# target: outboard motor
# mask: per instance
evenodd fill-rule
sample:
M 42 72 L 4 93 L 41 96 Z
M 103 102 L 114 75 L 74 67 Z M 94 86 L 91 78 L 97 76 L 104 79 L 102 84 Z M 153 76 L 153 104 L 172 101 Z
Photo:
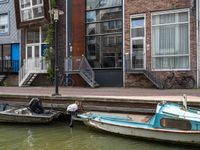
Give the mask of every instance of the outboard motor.
M 40 100 L 37 98 L 32 98 L 30 102 L 29 103 L 29 109 L 33 112 L 39 114 L 44 113 L 44 108 L 43 108 L 41 100 Z

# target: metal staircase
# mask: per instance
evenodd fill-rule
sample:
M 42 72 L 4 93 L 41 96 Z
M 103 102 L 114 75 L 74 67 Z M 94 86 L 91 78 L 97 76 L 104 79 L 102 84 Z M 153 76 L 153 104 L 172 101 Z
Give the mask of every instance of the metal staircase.
M 143 73 L 155 86 L 160 89 L 163 89 L 163 84 L 159 78 L 154 75 L 149 71 L 147 70 L 143 70 Z
M 7 76 L 5 75 L 0 75 L 0 86 L 3 86 L 3 84 Z
M 38 74 L 42 74 L 47 73 L 48 64 L 47 63 L 43 58 L 29 58 L 31 59 L 24 60 L 24 64 L 23 65 L 20 69 L 19 74 L 19 86 L 30 86 L 31 84 L 37 76 Z
M 99 87 L 99 85 L 95 80 L 95 75 L 93 70 L 92 69 L 90 65 L 85 57 L 86 56 L 81 56 L 79 57 L 72 57 L 66 58 L 65 64 L 65 68 L 66 74 L 79 74 L 88 84 L 89 85 L 93 88 Z

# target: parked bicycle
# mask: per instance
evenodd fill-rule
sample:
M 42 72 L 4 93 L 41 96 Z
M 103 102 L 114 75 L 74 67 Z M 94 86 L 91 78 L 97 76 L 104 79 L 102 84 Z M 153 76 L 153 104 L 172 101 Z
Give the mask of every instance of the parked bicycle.
M 166 77 L 168 78 L 164 81 L 163 86 L 165 89 L 169 89 L 176 85 L 178 85 L 182 87 L 183 88 L 190 89 L 194 88 L 195 85 L 195 81 L 193 77 L 191 76 L 185 75 L 181 75 L 183 76 L 178 77 L 174 74 L 176 73 L 174 72 L 170 75 Z
M 70 86 L 68 87 L 72 86 L 71 87 L 75 85 L 75 82 L 71 75 L 61 74 L 59 74 L 58 77 L 58 85 L 61 86 Z M 55 85 L 55 80 L 54 78 L 53 84 Z

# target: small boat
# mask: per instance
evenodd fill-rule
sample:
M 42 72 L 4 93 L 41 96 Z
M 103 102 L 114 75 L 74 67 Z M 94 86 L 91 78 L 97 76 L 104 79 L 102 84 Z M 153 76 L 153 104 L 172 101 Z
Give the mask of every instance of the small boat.
M 138 115 L 117 114 L 111 113 L 91 112 L 83 113 L 77 115 L 77 119 L 83 121 L 86 125 L 102 130 L 118 134 L 150 139 L 148 140 L 152 140 L 177 143 L 190 144 L 195 144 L 200 145 L 200 110 L 195 108 L 188 107 L 184 105 L 180 105 L 175 103 L 163 103 L 157 103 L 156 113 L 153 115 Z
M 36 112 L 38 111 L 34 111 L 29 107 L 18 108 L 8 105 L 10 104 L 0 104 L 0 122 L 3 123 L 42 123 L 48 123 L 55 119 L 59 116 L 60 112 L 52 110 L 44 110 L 40 113 Z

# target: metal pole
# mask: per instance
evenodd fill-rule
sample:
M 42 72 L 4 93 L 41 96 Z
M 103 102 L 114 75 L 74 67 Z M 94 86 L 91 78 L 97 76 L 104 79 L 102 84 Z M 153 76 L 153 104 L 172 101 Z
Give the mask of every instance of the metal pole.
M 55 28 L 55 36 L 54 34 L 55 42 L 55 71 L 54 69 L 55 76 L 55 94 L 54 92 L 53 96 L 60 96 L 59 92 L 58 77 L 59 70 L 58 63 L 58 57 L 57 42 L 57 21 L 59 20 L 55 19 L 54 18 Z

